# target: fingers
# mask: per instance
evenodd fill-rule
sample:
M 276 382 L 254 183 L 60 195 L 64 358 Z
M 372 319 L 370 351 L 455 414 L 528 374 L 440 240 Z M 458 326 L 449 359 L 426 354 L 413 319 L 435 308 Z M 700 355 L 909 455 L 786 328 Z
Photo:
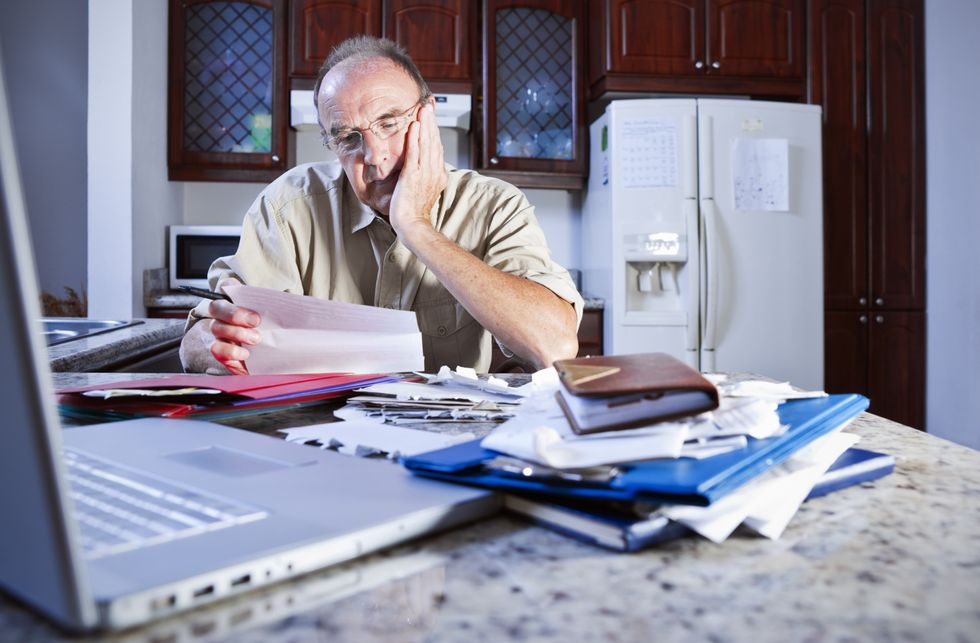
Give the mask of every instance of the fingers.
M 256 311 L 222 300 L 214 300 L 209 303 L 208 310 L 209 317 L 233 325 L 252 328 L 259 326 L 261 322 L 261 317 Z
M 209 330 L 213 338 L 210 348 L 212 356 L 233 374 L 248 374 L 245 362 L 251 355 L 247 347 L 260 343 L 260 335 L 257 329 L 261 322 L 261 317 L 256 311 L 221 300 L 209 302 L 208 313 L 210 317 Z M 241 284 L 237 279 L 229 278 L 219 282 L 219 290 L 227 286 Z
M 247 368 L 245 362 L 251 354 L 246 347 L 241 344 L 253 345 L 259 342 L 258 332 L 253 329 L 246 328 L 211 319 L 209 329 L 213 339 L 210 348 L 212 356 L 234 374 L 247 374 Z

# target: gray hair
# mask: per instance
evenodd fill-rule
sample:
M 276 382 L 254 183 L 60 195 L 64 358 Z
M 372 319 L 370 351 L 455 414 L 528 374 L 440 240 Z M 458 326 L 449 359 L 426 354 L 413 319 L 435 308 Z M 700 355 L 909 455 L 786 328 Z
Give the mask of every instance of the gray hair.
M 340 43 L 333 49 L 320 69 L 315 83 L 313 96 L 314 106 L 318 110 L 318 94 L 325 75 L 334 67 L 347 60 L 378 58 L 388 59 L 403 69 L 416 84 L 419 88 L 420 98 L 424 99 L 430 96 L 431 92 L 421 73 L 404 48 L 389 39 L 363 35 L 347 39 Z

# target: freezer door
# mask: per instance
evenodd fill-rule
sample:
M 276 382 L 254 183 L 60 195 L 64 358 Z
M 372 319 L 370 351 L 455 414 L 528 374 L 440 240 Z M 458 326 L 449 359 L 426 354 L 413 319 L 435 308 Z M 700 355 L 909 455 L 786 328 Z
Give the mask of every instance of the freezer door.
M 699 149 L 699 185 L 703 238 L 702 279 L 702 369 L 726 372 L 752 372 L 811 389 L 823 389 L 823 282 L 821 120 L 818 106 L 735 100 L 698 100 Z

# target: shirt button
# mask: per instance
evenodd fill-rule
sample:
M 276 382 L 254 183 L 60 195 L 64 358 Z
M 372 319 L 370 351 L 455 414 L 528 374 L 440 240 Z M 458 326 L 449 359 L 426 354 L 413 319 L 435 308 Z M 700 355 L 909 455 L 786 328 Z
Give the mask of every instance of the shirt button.
M 389 253 L 388 257 L 388 261 L 391 262 L 395 262 L 396 258 L 394 254 L 395 253 Z
M 441 325 L 437 327 L 437 334 L 440 336 L 445 336 L 447 333 L 447 329 L 445 326 Z

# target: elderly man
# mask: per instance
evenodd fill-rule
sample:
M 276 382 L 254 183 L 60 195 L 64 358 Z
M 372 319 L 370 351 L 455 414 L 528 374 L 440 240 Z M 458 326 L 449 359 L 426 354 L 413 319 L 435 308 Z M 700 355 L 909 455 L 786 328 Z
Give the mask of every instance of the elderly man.
M 506 355 L 515 354 L 537 367 L 549 366 L 554 360 L 575 356 L 583 302 L 565 270 L 551 260 L 544 236 L 524 195 L 510 184 L 446 165 L 434 115 L 434 99 L 415 65 L 400 47 L 387 40 L 360 36 L 340 44 L 323 65 L 314 93 L 325 142 L 341 163 L 315 163 L 297 166 L 266 187 L 247 213 L 237 254 L 215 261 L 208 275 L 213 289 L 234 281 L 333 300 L 415 311 L 423 338 L 426 370 L 462 365 L 486 372 L 491 360 L 491 333 Z M 192 310 L 181 348 L 181 359 L 187 371 L 245 373 L 249 347 L 261 342 L 261 318 L 257 312 L 222 301 L 208 301 Z

